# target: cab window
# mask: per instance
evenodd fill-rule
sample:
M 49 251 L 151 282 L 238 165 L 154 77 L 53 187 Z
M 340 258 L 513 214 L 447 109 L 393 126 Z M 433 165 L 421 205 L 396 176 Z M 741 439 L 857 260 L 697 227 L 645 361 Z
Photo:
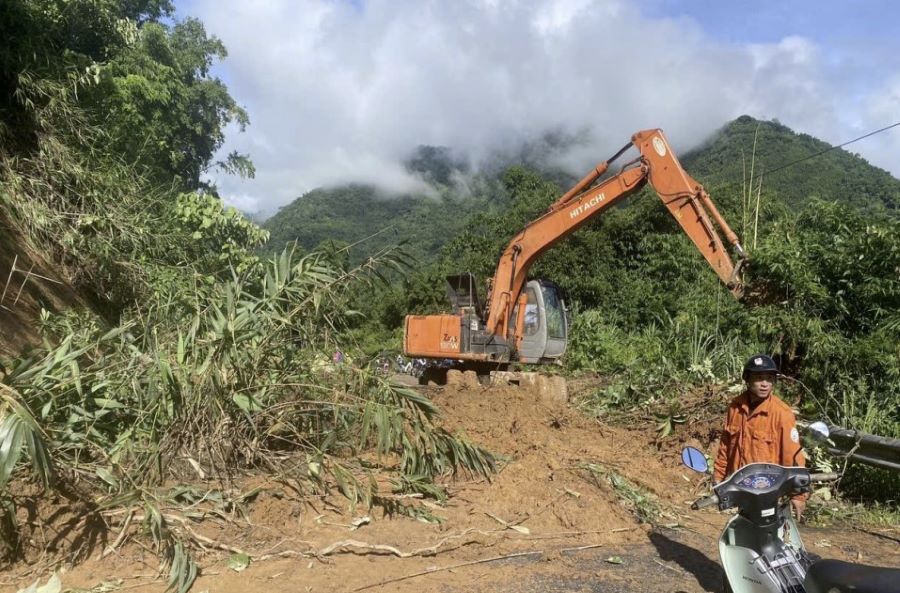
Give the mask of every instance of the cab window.
M 524 318 L 524 335 L 529 336 L 534 335 L 538 330 L 540 326 L 539 321 L 539 312 L 536 293 L 533 288 L 526 289 L 526 302 Z
M 554 286 L 541 286 L 546 313 L 548 338 L 555 339 L 566 339 L 565 313 L 562 302 Z

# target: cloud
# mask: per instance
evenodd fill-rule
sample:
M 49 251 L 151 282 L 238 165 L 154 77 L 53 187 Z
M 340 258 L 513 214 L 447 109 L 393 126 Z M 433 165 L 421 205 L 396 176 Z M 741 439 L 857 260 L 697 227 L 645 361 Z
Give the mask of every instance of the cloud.
M 863 112 L 860 118 L 861 122 L 882 122 L 886 125 L 900 120 L 900 73 L 888 80 L 873 93 L 865 99 Z M 861 144 L 859 148 L 849 147 L 850 150 L 858 151 L 871 162 L 890 171 L 896 176 L 900 175 L 900 126 L 867 141 L 865 153 Z M 863 126 L 858 126 L 864 132 L 870 131 Z
M 795 35 L 769 44 L 733 44 L 712 38 L 691 18 L 647 18 L 633 1 L 552 0 L 540 1 L 512 0 L 263 0 L 221 3 L 210 0 L 194 0 L 189 8 L 230 50 L 222 67 L 233 96 L 249 108 L 252 123 L 245 134 L 229 134 L 226 150 L 249 151 L 257 167 L 256 180 L 216 179 L 221 190 L 234 203 L 269 214 L 311 188 L 350 181 L 373 182 L 398 191 L 414 189 L 420 182 L 407 173 L 400 162 L 419 144 L 445 145 L 478 158 L 554 129 L 575 135 L 588 129 L 589 143 L 564 159 L 577 175 L 624 144 L 634 131 L 661 126 L 677 150 L 695 146 L 725 122 L 744 113 L 767 119 L 775 118 L 792 127 L 835 143 L 854 136 L 859 129 L 878 127 L 898 113 L 897 81 L 872 86 L 871 94 L 859 97 L 859 85 L 843 89 L 830 47 L 828 56 L 810 39 Z M 900 174 L 900 162 L 870 147 L 896 147 L 897 140 L 883 139 L 855 149 L 878 164 Z

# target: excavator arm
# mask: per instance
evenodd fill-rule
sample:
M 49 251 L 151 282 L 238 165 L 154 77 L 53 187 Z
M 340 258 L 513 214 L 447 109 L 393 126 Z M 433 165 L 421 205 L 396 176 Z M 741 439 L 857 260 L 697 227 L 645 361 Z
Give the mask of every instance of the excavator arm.
M 513 360 L 544 361 L 561 355 L 565 348 L 565 329 L 551 336 L 546 325 L 542 328 L 545 343 L 555 342 L 557 348 L 554 355 L 524 354 L 520 350 L 526 330 L 526 310 L 544 306 L 528 300 L 532 297 L 542 302 L 556 299 L 537 295 L 548 283 L 528 282 L 529 290 L 524 291 L 530 267 L 542 253 L 604 211 L 649 184 L 725 285 L 739 298 L 742 290 L 740 269 L 747 257 L 738 239 L 721 216 L 704 188 L 683 169 L 660 129 L 640 131 L 612 158 L 600 164 L 549 207 L 545 214 L 531 222 L 512 239 L 500 257 L 492 282 L 485 313 L 480 312 L 471 276 L 452 277 L 457 283 L 461 277 L 469 284 L 468 290 L 454 293 L 454 314 L 406 317 L 404 350 L 407 355 L 481 362 L 500 362 Z M 617 174 L 601 180 L 611 164 L 633 146 L 641 153 L 639 157 L 625 164 Z M 722 236 L 735 250 L 739 259 L 734 263 L 723 245 Z M 527 343 L 534 343 L 533 335 Z
M 640 131 L 632 137 L 632 141 L 608 161 L 602 163 L 553 204 L 544 215 L 530 223 L 511 240 L 501 257 L 492 280 L 486 329 L 495 335 L 510 337 L 516 323 L 512 315 L 531 266 L 542 253 L 604 211 L 649 184 L 719 277 L 737 297 L 741 291 L 740 264 L 746 257 L 737 237 L 731 230 L 701 185 L 682 168 L 660 129 Z M 640 150 L 641 156 L 624 167 L 619 173 L 593 185 L 608 169 L 609 165 L 632 146 Z M 738 265 L 734 264 L 726 251 L 716 225 L 741 258 Z

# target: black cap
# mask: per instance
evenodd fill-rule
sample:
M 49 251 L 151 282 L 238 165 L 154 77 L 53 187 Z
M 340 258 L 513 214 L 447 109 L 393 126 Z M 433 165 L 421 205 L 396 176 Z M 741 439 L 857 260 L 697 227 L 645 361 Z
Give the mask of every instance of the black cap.
M 746 381 L 751 373 L 778 373 L 778 367 L 771 357 L 765 354 L 756 354 L 749 359 L 744 366 L 742 377 Z

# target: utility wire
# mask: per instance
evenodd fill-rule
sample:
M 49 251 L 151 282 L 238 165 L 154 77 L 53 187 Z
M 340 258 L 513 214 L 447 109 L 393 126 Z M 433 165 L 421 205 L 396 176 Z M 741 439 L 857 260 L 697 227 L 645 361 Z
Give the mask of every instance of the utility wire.
M 829 152 L 894 128 L 900 126 L 900 121 L 894 123 L 837 145 L 832 146 L 775 168 L 765 170 L 756 177 L 760 178 L 778 172 Z M 394 223 L 377 231 L 371 235 L 343 249 L 347 249 L 394 228 L 398 222 Z M 736 181 L 716 187 L 707 192 L 713 195 L 725 189 L 729 188 L 740 183 Z M 413 212 L 415 208 L 411 207 L 408 210 L 394 217 L 395 220 L 400 219 Z M 631 145 L 627 145 L 610 160 L 610 162 L 622 154 Z
M 840 144 L 832 146 L 828 148 L 795 160 L 788 163 L 772 169 L 767 169 L 757 176 L 761 178 L 767 175 L 780 171 L 829 152 L 894 128 L 900 126 L 900 121 L 894 123 L 881 128 Z M 738 184 L 738 182 L 732 182 L 718 187 L 710 191 L 711 194 Z

